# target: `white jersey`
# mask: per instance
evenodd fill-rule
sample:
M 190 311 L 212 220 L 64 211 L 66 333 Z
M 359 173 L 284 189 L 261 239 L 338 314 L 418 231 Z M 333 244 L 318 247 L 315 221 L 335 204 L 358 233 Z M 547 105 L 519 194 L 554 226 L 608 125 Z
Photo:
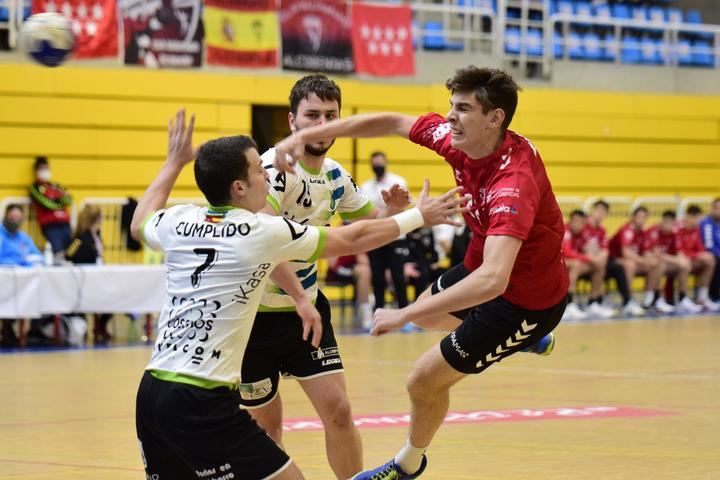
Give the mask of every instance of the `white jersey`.
M 222 208 L 182 205 L 155 212 L 147 219 L 141 229 L 145 241 L 151 248 L 165 251 L 167 270 L 167 297 L 159 321 L 158 337 L 147 369 L 233 384 L 240 383 L 242 361 L 259 304 L 269 275 L 277 263 L 293 259 L 316 260 L 322 250 L 326 233 L 324 229 L 298 224 L 279 217 L 253 213 L 243 209 L 228 207 Z
M 304 225 L 328 226 L 333 215 L 338 212 L 343 220 L 351 220 L 367 215 L 374 207 L 373 203 L 358 189 L 350 175 L 338 162 L 326 157 L 321 168 L 315 171 L 299 163 L 295 166 L 296 174 L 279 173 L 273 166 L 276 150 L 270 149 L 262 155 L 263 164 L 270 176 L 270 188 L 267 200 L 279 215 Z M 317 263 L 296 259 L 290 263 L 302 285 L 308 298 L 313 302 L 317 296 Z M 295 311 L 295 305 L 290 296 L 269 281 L 259 311 Z

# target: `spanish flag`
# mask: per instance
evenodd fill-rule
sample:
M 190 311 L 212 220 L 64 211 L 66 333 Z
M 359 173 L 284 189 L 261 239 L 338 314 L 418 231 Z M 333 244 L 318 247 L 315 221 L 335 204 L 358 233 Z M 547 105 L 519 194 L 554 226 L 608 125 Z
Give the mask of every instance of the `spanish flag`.
M 207 64 L 246 67 L 273 67 L 277 65 L 277 55 L 279 43 L 279 31 L 277 14 L 274 8 L 275 0 L 204 0 L 204 11 L 205 39 L 207 47 Z

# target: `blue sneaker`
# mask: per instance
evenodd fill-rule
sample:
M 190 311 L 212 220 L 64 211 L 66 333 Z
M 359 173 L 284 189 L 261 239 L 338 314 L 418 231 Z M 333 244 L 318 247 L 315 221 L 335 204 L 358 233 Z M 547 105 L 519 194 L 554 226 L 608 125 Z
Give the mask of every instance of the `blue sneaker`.
M 543 356 L 547 356 L 551 354 L 554 348 L 555 344 L 555 338 L 554 333 L 550 333 L 536 343 L 522 350 L 523 352 L 534 353 Z
M 375 469 L 361 472 L 353 476 L 351 480 L 410 480 L 419 477 L 424 471 L 427 465 L 427 459 L 425 455 L 423 455 L 421 465 L 418 471 L 410 475 L 406 473 L 397 465 L 395 463 L 394 459 Z

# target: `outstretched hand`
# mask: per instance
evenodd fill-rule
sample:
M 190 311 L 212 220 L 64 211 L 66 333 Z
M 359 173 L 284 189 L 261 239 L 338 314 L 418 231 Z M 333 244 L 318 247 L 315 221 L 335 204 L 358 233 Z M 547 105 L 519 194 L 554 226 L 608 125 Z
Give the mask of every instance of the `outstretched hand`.
M 192 145 L 192 136 L 195 119 L 194 113 L 191 117 L 186 127 L 185 122 L 185 109 L 180 109 L 176 114 L 174 123 L 171 118 L 168 125 L 168 161 L 181 167 L 193 161 L 197 153 L 197 149 L 194 149 Z
M 428 196 L 430 186 L 428 178 L 425 178 L 423 188 L 415 205 L 421 212 L 425 221 L 425 226 L 432 226 L 440 224 L 446 224 L 456 226 L 461 226 L 463 224 L 452 218 L 454 215 L 466 212 L 468 211 L 467 203 L 470 197 L 468 194 L 460 197 L 455 196 L 462 191 L 464 187 L 456 187 L 450 190 L 438 197 L 432 197 Z
M 389 190 L 381 190 L 381 194 L 386 207 L 393 212 L 400 212 L 406 209 L 411 203 L 412 199 L 408 190 L 408 189 L 397 184 L 393 184 Z
M 408 322 L 403 317 L 403 310 L 387 309 L 380 308 L 375 310 L 373 317 L 373 324 L 370 332 L 372 336 L 379 336 L 404 327 Z
M 274 167 L 280 172 L 286 172 L 295 173 L 294 165 L 305 155 L 305 142 L 302 140 L 300 132 L 296 132 L 282 140 L 275 145 L 275 154 Z

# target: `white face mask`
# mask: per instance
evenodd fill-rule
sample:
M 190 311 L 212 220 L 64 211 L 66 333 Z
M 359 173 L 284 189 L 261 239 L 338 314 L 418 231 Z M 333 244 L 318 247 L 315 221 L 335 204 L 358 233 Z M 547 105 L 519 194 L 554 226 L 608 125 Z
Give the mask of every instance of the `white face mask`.
M 51 171 L 48 169 L 41 169 L 43 170 L 39 170 L 37 174 L 37 178 L 42 181 L 47 182 L 51 179 Z

